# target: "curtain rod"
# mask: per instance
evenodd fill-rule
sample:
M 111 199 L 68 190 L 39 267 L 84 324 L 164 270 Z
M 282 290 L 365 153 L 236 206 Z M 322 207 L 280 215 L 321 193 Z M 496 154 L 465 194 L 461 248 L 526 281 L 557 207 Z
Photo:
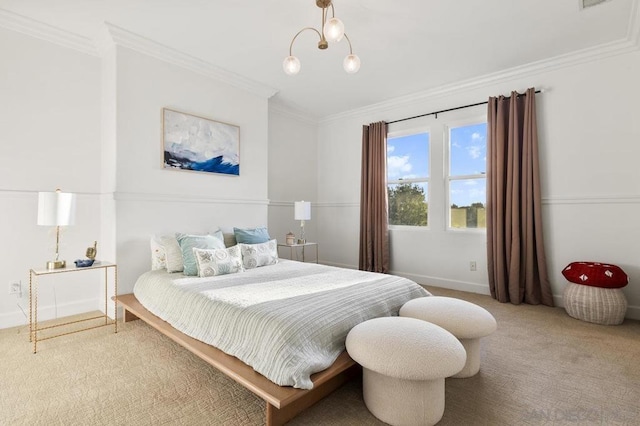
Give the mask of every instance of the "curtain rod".
M 409 120 L 423 117 L 431 115 L 434 115 L 436 119 L 438 114 L 471 107 L 488 104 L 488 100 L 484 102 L 481 102 L 462 106 L 446 109 L 428 113 L 410 117 L 396 120 L 388 122 L 388 124 L 391 124 Z M 543 92 L 543 90 L 536 90 L 535 93 L 537 94 Z M 525 95 L 523 94 L 518 94 L 518 97 Z

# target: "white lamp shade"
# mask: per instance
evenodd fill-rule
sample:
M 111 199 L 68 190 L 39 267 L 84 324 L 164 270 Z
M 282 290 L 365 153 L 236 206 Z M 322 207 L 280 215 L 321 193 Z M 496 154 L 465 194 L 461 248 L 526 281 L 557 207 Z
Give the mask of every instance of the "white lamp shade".
M 294 56 L 289 56 L 284 60 L 283 64 L 283 68 L 286 74 L 290 75 L 294 75 L 298 74 L 301 68 L 301 64 L 298 58 Z
M 56 191 L 57 192 L 39 192 L 38 201 L 38 213 L 37 224 L 45 226 L 64 226 L 73 225 L 75 221 L 75 216 L 76 196 L 72 193 L 64 193 Z
M 333 17 L 326 22 L 323 28 L 323 33 L 328 42 L 339 42 L 344 36 L 344 24 L 340 19 Z
M 311 216 L 311 203 L 303 201 L 295 201 L 294 204 L 294 220 L 310 220 Z
M 343 62 L 343 66 L 346 72 L 350 74 L 352 74 L 357 73 L 360 68 L 361 64 L 360 58 L 356 55 L 355 54 L 351 54 L 346 57 L 345 58 Z

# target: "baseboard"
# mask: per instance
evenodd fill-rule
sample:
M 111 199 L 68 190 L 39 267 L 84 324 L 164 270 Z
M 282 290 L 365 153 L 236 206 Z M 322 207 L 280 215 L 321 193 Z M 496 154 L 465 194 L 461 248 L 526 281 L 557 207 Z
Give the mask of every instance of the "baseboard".
M 628 306 L 625 318 L 630 319 L 636 320 L 640 320 L 640 306 Z
M 390 271 L 390 273 L 396 275 L 410 279 L 422 285 L 432 286 L 454 290 L 463 291 L 472 293 L 488 295 L 490 294 L 489 287 L 485 285 L 476 283 L 462 281 L 452 280 L 444 278 L 423 275 L 406 273 L 399 271 Z
M 100 303 L 104 304 L 104 299 L 94 298 L 64 304 L 45 306 L 38 306 L 38 322 L 74 315 L 82 313 L 101 310 Z M 29 304 L 28 300 L 21 300 L 20 307 L 25 311 L 18 310 L 0 315 L 0 329 L 21 326 L 29 326 Z
M 406 273 L 399 271 L 390 271 L 391 274 L 396 275 L 410 279 L 422 285 L 425 285 L 485 295 L 490 295 L 490 290 L 488 286 L 482 284 L 453 280 L 442 278 L 416 274 Z M 636 320 L 640 320 L 640 306 L 628 306 L 625 318 Z M 357 266 L 333 262 L 321 261 L 320 263 L 332 266 L 350 269 L 357 269 Z M 555 306 L 560 307 L 564 307 L 563 299 L 562 295 L 554 294 L 553 297 Z
M 358 266 L 356 265 L 345 264 L 339 263 L 334 262 L 324 261 L 320 259 L 319 263 L 324 265 L 338 267 L 348 269 L 358 269 Z
M 389 273 L 412 280 L 421 285 L 426 285 L 474 293 L 488 295 L 490 294 L 488 286 L 476 283 L 458 281 L 435 277 L 408 273 L 393 270 Z M 327 265 L 349 269 L 358 269 L 357 265 L 343 264 L 335 262 L 321 261 L 320 263 Z

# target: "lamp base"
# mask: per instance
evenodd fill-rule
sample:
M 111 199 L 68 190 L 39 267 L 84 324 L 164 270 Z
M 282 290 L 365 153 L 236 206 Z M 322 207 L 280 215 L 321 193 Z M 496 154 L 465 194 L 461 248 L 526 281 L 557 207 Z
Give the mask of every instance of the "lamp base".
M 66 266 L 66 261 L 62 260 L 57 260 L 55 261 L 48 261 L 46 265 L 47 269 L 51 270 L 52 269 L 58 269 L 65 268 Z

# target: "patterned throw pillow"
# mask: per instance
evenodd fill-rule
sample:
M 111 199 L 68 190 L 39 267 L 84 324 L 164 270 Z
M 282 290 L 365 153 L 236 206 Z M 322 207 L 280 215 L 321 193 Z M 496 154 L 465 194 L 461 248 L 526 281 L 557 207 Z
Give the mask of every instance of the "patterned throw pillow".
M 197 263 L 198 276 L 202 277 L 207 277 L 235 273 L 243 271 L 242 262 L 241 248 L 237 245 L 229 248 L 217 249 L 205 249 L 193 248 L 193 253 Z
M 611 264 L 595 262 L 583 262 L 572 262 L 563 269 L 562 273 L 567 280 L 573 283 L 595 287 L 608 288 L 620 288 L 625 287 L 628 283 L 628 277 L 624 271 L 619 267 Z
M 239 244 L 241 249 L 243 265 L 244 269 L 251 269 L 263 266 L 275 264 L 278 262 L 277 241 L 274 239 L 267 242 L 259 244 Z
M 221 249 L 225 247 L 222 239 L 212 235 L 192 235 L 177 233 L 176 238 L 180 246 L 182 255 L 183 273 L 188 276 L 194 276 L 198 275 L 198 270 L 193 251 L 194 248 L 207 249 Z M 222 237 L 221 232 L 219 237 Z

